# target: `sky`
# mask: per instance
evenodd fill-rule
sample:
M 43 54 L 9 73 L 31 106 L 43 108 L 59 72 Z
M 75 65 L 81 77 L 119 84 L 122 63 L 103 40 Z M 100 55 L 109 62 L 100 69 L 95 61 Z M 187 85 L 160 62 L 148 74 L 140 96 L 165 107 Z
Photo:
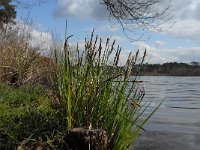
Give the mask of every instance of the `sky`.
M 102 38 L 105 42 L 106 38 L 113 40 L 116 40 L 118 45 L 122 48 L 121 63 L 125 62 L 129 52 L 135 52 L 139 49 L 142 53 L 146 48 L 147 54 L 146 63 L 154 63 L 179 62 L 189 63 L 193 61 L 200 62 L 200 0 L 172 0 L 171 5 L 170 14 L 173 16 L 171 20 L 162 25 L 163 28 L 168 30 L 161 32 L 145 32 L 144 36 L 139 40 L 137 40 L 139 36 L 143 34 L 139 29 L 128 35 L 135 40 L 131 41 L 122 31 L 121 27 L 113 21 L 109 19 L 108 11 L 99 3 L 99 0 L 47 0 L 47 2 L 40 5 L 36 5 L 29 8 L 17 8 L 17 21 L 23 23 L 24 18 L 28 18 L 34 23 L 32 33 L 38 43 L 41 37 L 47 41 L 52 39 L 52 33 L 64 40 L 66 25 L 66 19 L 67 21 L 67 35 L 73 35 L 73 37 L 69 39 L 71 44 L 78 42 L 83 44 L 85 37 L 89 38 L 93 29 L 95 30 L 95 34 Z

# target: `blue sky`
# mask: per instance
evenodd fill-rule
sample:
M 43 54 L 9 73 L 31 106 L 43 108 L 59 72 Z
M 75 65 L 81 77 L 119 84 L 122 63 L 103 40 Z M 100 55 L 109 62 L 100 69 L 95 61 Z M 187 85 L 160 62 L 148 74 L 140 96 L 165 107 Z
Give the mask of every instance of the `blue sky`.
M 114 26 L 112 21 L 110 22 L 108 18 L 108 14 L 104 7 L 98 3 L 100 2 L 96 0 L 57 0 L 57 2 L 54 0 L 49 0 L 48 2 L 43 4 L 39 6 L 35 6 L 27 9 L 17 9 L 17 19 L 25 18 L 28 16 L 38 28 L 36 32 L 49 35 L 52 31 L 56 31 L 56 33 L 60 35 L 61 38 L 64 38 L 65 24 L 66 18 L 68 21 L 68 33 L 73 35 L 70 42 L 73 43 L 79 42 L 83 42 L 84 38 L 90 36 L 92 29 L 95 29 L 95 33 L 104 39 L 108 37 L 112 39 L 116 39 L 118 44 L 122 47 L 122 62 L 130 51 L 135 51 L 138 49 L 142 50 L 147 49 L 148 57 L 145 62 L 152 63 L 179 62 L 184 62 L 188 63 L 192 61 L 196 61 L 200 62 L 200 0 L 172 0 L 172 4 L 171 13 L 174 17 L 171 21 L 164 24 L 162 28 L 167 28 L 174 22 L 176 23 L 168 30 L 164 32 L 154 33 L 146 33 L 143 38 L 139 41 L 131 42 L 123 33 L 121 28 L 116 23 Z M 139 31 L 135 31 L 138 35 L 143 34 Z M 136 39 L 138 38 L 134 36 L 135 34 L 130 35 Z

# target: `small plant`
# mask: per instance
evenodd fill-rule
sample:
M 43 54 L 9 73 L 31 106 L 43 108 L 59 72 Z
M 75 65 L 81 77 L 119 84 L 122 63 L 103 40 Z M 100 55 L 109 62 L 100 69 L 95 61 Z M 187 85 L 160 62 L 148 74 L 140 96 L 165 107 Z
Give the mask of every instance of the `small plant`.
M 83 51 L 77 43 L 76 51 L 68 45 L 68 39 L 67 37 L 64 46 L 64 51 L 55 50 L 55 68 L 56 80 L 54 80 L 55 89 L 54 89 L 60 101 L 62 113 L 63 113 L 66 129 L 69 130 L 76 127 L 85 127 L 100 128 L 104 129 L 107 133 L 109 141 L 108 148 L 111 149 L 126 149 L 131 145 L 141 129 L 143 129 L 143 126 L 156 110 L 159 106 L 145 118 L 143 115 L 150 103 L 142 103 L 142 100 L 145 94 L 145 90 L 139 90 L 136 85 L 137 74 L 134 78 L 132 75 L 133 71 L 137 72 L 137 68 L 135 68 L 135 64 L 139 62 L 139 67 L 143 63 L 146 53 L 146 51 L 141 59 L 138 59 L 139 51 L 134 55 L 130 53 L 126 62 L 126 65 L 122 67 L 117 65 L 119 62 L 121 49 L 119 47 L 115 48 L 115 41 L 111 43 L 108 38 L 104 46 L 101 38 L 93 38 L 93 32 L 90 40 L 85 40 L 85 46 Z

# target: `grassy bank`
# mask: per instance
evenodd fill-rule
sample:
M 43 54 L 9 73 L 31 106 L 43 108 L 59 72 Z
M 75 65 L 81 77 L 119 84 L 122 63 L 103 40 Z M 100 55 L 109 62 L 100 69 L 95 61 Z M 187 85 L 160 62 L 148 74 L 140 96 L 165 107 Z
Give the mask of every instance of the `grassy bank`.
M 23 145 L 35 145 L 40 144 L 44 141 L 48 142 L 48 137 L 52 137 L 56 132 L 62 131 L 62 126 L 61 128 L 62 121 L 60 116 L 58 112 L 53 103 L 53 99 L 48 96 L 44 88 L 40 86 L 33 86 L 29 85 L 23 86 L 19 88 L 15 88 L 3 85 L 0 85 L 0 119 L 1 117 L 0 124 L 0 145 L 2 149 L 14 149 L 18 146 L 22 144 Z
M 124 66 L 119 70 L 117 69 L 120 58 L 121 49 L 115 45 L 115 41 L 113 42 L 108 39 L 103 42 L 101 38 L 95 37 L 92 32 L 91 38 L 85 40 L 84 48 L 80 48 L 78 43 L 75 49 L 68 44 L 69 37 L 65 38 L 64 48 L 60 49 L 55 47 L 54 49 L 53 56 L 49 57 L 40 56 L 30 45 L 26 45 L 26 49 L 22 51 L 22 47 L 13 48 L 9 46 L 5 45 L 0 49 L 2 53 L 10 52 L 9 56 L 1 60 L 0 113 L 1 117 L 0 126 L 0 147 L 11 145 L 15 147 L 19 146 L 23 147 L 30 146 L 43 147 L 43 149 L 59 149 L 59 145 L 68 142 L 62 140 L 66 132 L 74 128 L 79 127 L 92 128 L 96 129 L 100 128 L 106 131 L 108 138 L 108 149 L 127 149 L 133 143 L 143 126 L 153 114 L 158 107 L 151 113 L 147 116 L 143 116 L 150 103 L 141 103 L 145 94 L 145 90 L 136 88 L 136 84 L 137 76 L 132 77 L 131 73 L 138 70 L 134 65 L 141 66 L 145 60 L 146 51 L 143 57 L 139 58 L 139 51 L 134 54 L 130 53 Z M 20 57 L 14 55 L 16 52 Z

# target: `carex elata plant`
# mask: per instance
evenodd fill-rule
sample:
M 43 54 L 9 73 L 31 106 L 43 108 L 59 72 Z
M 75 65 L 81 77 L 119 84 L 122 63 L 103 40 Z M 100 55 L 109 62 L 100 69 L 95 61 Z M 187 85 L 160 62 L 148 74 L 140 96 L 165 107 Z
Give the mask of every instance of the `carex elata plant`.
M 58 96 L 66 127 L 67 130 L 78 127 L 83 127 L 102 128 L 107 132 L 109 149 L 127 149 L 133 142 L 140 130 L 144 130 L 143 126 L 158 108 L 160 104 L 150 113 L 144 118 L 144 113 L 150 104 L 150 102 L 143 103 L 142 101 L 146 91 L 137 88 L 136 83 L 138 68 L 143 64 L 146 54 L 146 50 L 141 58 L 139 58 L 139 50 L 134 54 L 130 53 L 126 61 L 125 65 L 121 66 L 119 65 L 121 48 L 115 46 L 115 41 L 112 42 L 108 37 L 105 44 L 102 39 L 97 36 L 95 37 L 93 31 L 90 39 L 85 39 L 84 47 L 80 47 L 77 42 L 76 48 L 69 47 L 69 36 L 65 40 L 63 51 L 55 50 L 55 71 L 56 77 L 53 81 L 55 86 L 56 92 Z M 132 76 L 135 70 L 135 76 Z

